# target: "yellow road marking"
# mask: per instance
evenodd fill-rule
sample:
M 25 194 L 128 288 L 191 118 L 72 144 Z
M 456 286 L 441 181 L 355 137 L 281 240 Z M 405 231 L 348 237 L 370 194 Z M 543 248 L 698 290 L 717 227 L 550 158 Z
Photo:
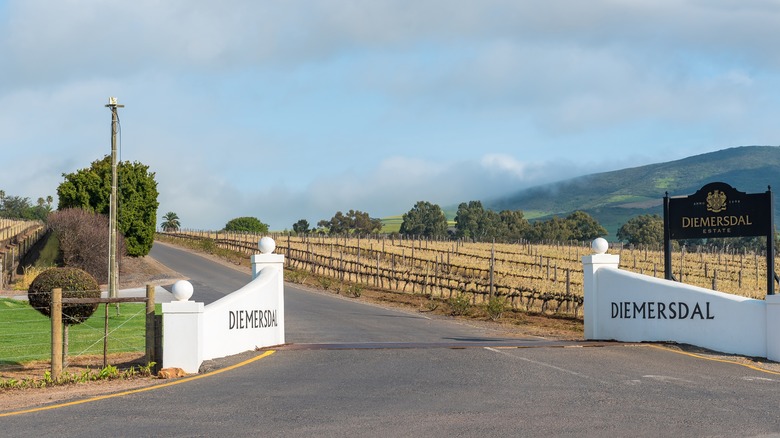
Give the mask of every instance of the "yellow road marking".
M 82 404 L 123 396 L 144 392 L 189 382 L 221 373 L 240 367 L 269 356 L 275 352 L 274 350 L 269 350 L 261 355 L 230 366 L 207 373 L 181 379 L 162 384 L 152 385 L 147 387 L 99 396 L 89 398 L 70 402 L 56 404 L 48 406 L 17 411 L 4 413 L 0 413 L 0 417 L 4 417 L 30 413 L 55 409 Z
M 709 357 L 702 355 L 677 350 L 661 345 L 643 344 L 643 346 L 659 349 L 671 352 L 696 358 L 701 359 L 724 363 L 737 365 L 745 367 L 753 370 L 758 371 L 769 374 L 780 375 L 780 372 L 773 371 L 764 369 L 748 364 L 746 364 L 731 360 L 716 358 Z

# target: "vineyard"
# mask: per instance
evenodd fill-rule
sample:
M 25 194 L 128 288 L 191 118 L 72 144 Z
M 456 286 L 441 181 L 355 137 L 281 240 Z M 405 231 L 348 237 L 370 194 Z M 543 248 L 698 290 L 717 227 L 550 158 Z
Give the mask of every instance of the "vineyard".
M 5 288 L 14 277 L 20 261 L 27 252 L 44 234 L 44 227 L 41 222 L 37 221 L 16 220 L 10 219 L 0 219 L 0 289 Z
M 582 317 L 583 277 L 581 257 L 591 253 L 589 243 L 539 244 L 520 242 L 513 244 L 476 243 L 460 241 L 438 241 L 382 235 L 368 238 L 315 236 L 294 236 L 280 234 L 272 235 L 277 245 L 276 253 L 285 255 L 287 267 L 295 269 L 295 274 L 308 273 L 325 278 L 405 293 L 425 295 L 435 299 L 451 299 L 465 294 L 473 304 L 487 303 L 491 297 L 502 297 L 515 309 Z M 741 252 L 687 252 L 684 247 L 673 255 L 673 264 L 676 278 L 685 283 L 753 298 L 764 298 L 766 284 L 766 261 L 762 254 Z M 170 238 L 213 242 L 216 247 L 248 254 L 257 253 L 258 235 L 200 231 L 184 231 L 164 234 Z M 620 267 L 625 270 L 663 278 L 663 251 L 639 250 L 618 245 L 609 251 L 621 255 Z

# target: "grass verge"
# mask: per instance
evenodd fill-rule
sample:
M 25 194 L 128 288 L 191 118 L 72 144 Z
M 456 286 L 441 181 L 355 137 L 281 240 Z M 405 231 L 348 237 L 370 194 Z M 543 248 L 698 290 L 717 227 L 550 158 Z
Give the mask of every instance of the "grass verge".
M 26 362 L 51 359 L 51 323 L 49 318 L 41 314 L 24 301 L 0 298 L 0 373 L 3 367 L 16 366 Z M 143 352 L 145 348 L 145 303 L 121 303 L 119 315 L 114 305 L 109 305 L 108 314 L 108 353 L 133 352 Z M 102 355 L 105 317 L 105 304 L 101 304 L 92 316 L 83 323 L 69 327 L 69 356 L 88 355 Z M 159 314 L 161 310 L 159 303 L 155 310 Z

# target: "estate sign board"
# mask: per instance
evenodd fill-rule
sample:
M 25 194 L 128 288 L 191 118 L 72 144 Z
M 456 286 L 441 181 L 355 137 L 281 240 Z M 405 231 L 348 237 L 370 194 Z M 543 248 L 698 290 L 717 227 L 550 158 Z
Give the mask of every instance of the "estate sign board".
M 749 194 L 738 191 L 726 183 L 717 182 L 706 185 L 692 195 L 684 197 L 668 197 L 668 217 L 669 237 L 674 240 L 681 239 L 694 239 L 724 237 L 764 236 L 771 232 L 771 192 Z
M 766 236 L 767 240 L 767 294 L 772 295 L 774 290 L 773 239 L 774 229 L 773 218 L 774 210 L 771 189 L 763 193 L 743 193 L 723 182 L 714 182 L 705 185 L 695 193 L 689 196 L 670 197 L 666 195 L 664 199 L 664 227 L 665 269 L 666 279 L 672 279 L 671 262 L 671 240 Z

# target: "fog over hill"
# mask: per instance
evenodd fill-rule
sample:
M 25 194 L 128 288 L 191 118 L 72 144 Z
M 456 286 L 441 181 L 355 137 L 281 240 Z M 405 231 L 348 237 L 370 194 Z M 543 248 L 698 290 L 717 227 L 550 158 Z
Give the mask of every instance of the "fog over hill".
M 742 192 L 753 193 L 766 191 L 768 186 L 780 189 L 780 146 L 744 146 L 726 149 L 673 161 L 589 175 L 526 189 L 506 197 L 483 201 L 484 207 L 496 210 L 522 210 L 528 219 L 544 218 L 554 216 L 565 216 L 576 210 L 585 210 L 610 231 L 610 237 L 614 237 L 617 228 L 632 217 L 642 214 L 662 214 L 662 198 L 667 193 L 671 196 L 691 195 L 706 184 L 712 182 L 724 182 Z

